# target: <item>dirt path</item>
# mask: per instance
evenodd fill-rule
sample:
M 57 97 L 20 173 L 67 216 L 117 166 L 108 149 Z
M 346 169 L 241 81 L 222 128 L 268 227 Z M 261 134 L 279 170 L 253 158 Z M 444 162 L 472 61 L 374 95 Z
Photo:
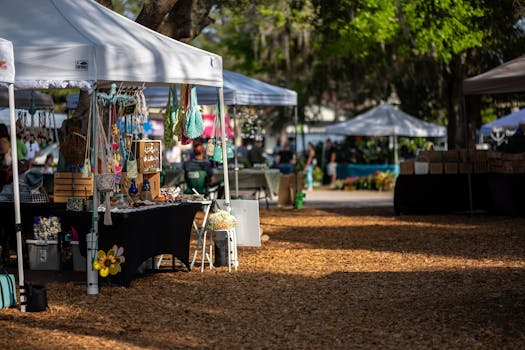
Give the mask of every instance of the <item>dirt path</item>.
M 135 280 L 130 288 L 102 288 L 99 296 L 85 296 L 85 286 L 77 286 L 70 282 L 54 282 L 47 285 L 50 311 L 24 315 L 16 310 L 0 310 L 0 349 L 110 348 L 149 349 L 204 348 L 299 349 L 524 349 L 525 343 L 525 219 L 493 217 L 439 216 L 413 216 L 395 217 L 391 208 L 335 208 L 331 209 L 277 210 L 261 210 L 261 226 L 271 239 L 261 248 L 243 248 L 239 249 L 240 271 L 230 274 L 223 268 L 204 272 L 152 274 Z

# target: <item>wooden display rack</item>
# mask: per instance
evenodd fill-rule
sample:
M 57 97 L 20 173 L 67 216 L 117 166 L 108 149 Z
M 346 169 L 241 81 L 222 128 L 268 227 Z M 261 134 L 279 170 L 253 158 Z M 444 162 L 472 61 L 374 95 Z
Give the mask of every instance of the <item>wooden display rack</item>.
M 137 160 L 138 170 L 139 173 L 147 174 L 148 173 L 159 173 L 162 169 L 162 165 L 161 140 L 135 140 L 132 144 L 132 150 L 135 155 Z
M 73 173 L 69 172 L 57 172 L 54 176 L 54 180 L 53 201 L 56 203 L 66 203 L 68 198 L 85 198 L 93 195 L 93 174 L 91 174 L 90 178 L 82 178 L 82 174 L 78 172 Z

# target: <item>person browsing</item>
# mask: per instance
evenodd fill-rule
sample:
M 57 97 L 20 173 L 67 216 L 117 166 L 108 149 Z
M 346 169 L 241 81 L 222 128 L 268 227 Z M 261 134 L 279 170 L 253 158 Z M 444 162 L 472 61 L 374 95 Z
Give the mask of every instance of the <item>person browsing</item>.
M 186 161 L 183 164 L 183 168 L 185 176 L 186 185 L 185 194 L 194 194 L 193 189 L 194 189 L 201 194 L 206 194 L 208 186 L 214 183 L 213 169 L 210 161 L 205 156 L 204 145 L 200 142 L 194 140 L 193 147 L 194 158 Z

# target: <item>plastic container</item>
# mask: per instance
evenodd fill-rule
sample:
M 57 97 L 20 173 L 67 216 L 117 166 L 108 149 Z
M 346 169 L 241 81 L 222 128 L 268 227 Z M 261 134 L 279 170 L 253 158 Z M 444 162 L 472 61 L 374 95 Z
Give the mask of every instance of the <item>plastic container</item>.
M 78 241 L 71 241 L 72 252 L 73 260 L 73 270 L 76 271 L 86 271 L 86 257 L 81 255 L 81 254 Z
M 25 240 L 28 247 L 29 261 L 29 268 L 32 270 L 60 270 L 60 255 L 58 249 L 58 240 Z

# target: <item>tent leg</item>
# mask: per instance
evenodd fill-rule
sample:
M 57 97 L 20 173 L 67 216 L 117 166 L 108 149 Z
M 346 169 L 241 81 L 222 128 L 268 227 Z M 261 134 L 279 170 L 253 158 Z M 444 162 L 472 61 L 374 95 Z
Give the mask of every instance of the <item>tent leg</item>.
M 86 263 L 87 295 L 94 295 L 99 294 L 98 277 L 97 271 L 95 271 L 92 264 L 93 260 L 96 256 L 98 248 L 98 223 L 99 219 L 98 214 L 98 195 L 96 185 L 96 179 L 98 171 L 98 149 L 97 138 L 98 120 L 97 97 L 97 89 L 95 88 L 92 94 L 92 114 L 88 117 L 93 118 L 92 123 L 92 155 L 91 159 L 94 170 L 93 179 L 93 194 L 92 217 L 92 223 L 91 232 L 86 235 L 87 246 L 86 259 Z
M 223 175 L 225 190 L 225 203 L 226 211 L 231 212 L 230 201 L 231 201 L 230 190 L 228 172 L 227 149 L 226 136 L 225 120 L 224 107 L 224 92 L 223 87 L 220 87 L 219 90 L 220 118 L 221 135 L 223 158 Z
M 22 245 L 21 226 L 20 196 L 19 189 L 18 165 L 17 152 L 17 147 L 11 147 L 13 182 L 13 192 L 14 198 L 15 220 L 16 233 L 17 247 L 18 276 L 20 293 L 20 308 L 21 312 L 26 312 L 26 307 L 25 303 L 26 300 L 24 274 Z M 10 135 L 11 141 L 11 145 L 17 145 L 16 134 L 15 109 L 14 84 L 9 84 L 8 88 L 9 102 Z
M 238 176 L 239 169 L 238 166 L 238 160 L 237 147 L 235 146 L 234 158 L 234 162 L 235 182 L 235 198 L 239 199 L 239 186 L 238 181 L 239 183 Z M 236 107 L 234 104 L 233 109 L 233 113 L 234 131 L 236 134 L 237 129 L 236 114 Z M 234 138 L 235 140 L 235 135 Z

